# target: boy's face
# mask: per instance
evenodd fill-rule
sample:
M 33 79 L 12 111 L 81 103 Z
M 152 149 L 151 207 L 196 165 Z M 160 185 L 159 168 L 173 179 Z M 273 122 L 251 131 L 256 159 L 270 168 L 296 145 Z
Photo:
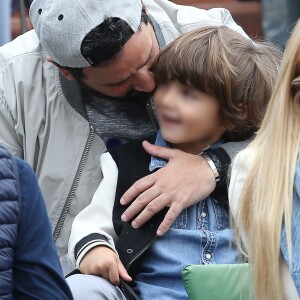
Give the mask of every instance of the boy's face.
M 204 148 L 218 141 L 225 131 L 220 121 L 219 114 L 219 103 L 217 99 L 193 87 L 183 85 L 176 81 L 170 81 L 165 84 L 159 84 L 154 97 L 154 101 L 162 135 L 170 144 L 175 144 L 177 148 L 190 153 L 199 153 Z

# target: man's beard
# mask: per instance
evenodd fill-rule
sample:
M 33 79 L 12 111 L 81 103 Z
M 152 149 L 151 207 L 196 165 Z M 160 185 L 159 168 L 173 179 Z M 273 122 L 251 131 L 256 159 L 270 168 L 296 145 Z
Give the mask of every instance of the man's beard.
M 101 99 L 104 99 L 114 101 L 115 107 L 115 112 L 123 112 L 134 115 L 140 110 L 142 106 L 146 107 L 146 104 L 153 95 L 153 93 L 140 92 L 135 90 L 131 90 L 125 97 L 114 97 L 108 96 L 86 85 L 83 81 L 79 79 L 80 80 L 75 80 L 80 87 L 82 91 L 84 102 L 86 104 L 97 109 L 98 106 L 101 105 Z
M 84 93 L 88 93 L 90 96 L 100 98 L 104 98 L 114 100 L 119 100 L 132 102 L 137 101 L 141 97 L 149 96 L 153 95 L 154 92 L 149 93 L 137 91 L 132 89 L 123 97 L 114 97 L 106 95 L 88 86 L 84 81 L 80 79 L 76 79 L 77 84 L 78 84 Z

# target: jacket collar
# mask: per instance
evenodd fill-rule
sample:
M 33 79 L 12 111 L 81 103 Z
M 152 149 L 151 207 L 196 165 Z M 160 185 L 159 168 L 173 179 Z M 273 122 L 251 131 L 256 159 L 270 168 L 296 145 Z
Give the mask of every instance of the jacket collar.
M 83 101 L 82 92 L 81 88 L 75 80 L 71 80 L 73 81 L 66 79 L 59 71 L 59 79 L 61 86 L 61 88 L 66 99 L 73 108 L 81 115 L 87 120 L 88 120 L 88 118 L 85 106 Z
M 154 31 L 155 32 L 159 47 L 160 51 L 161 50 L 166 46 L 166 42 L 162 33 L 162 31 L 159 25 L 155 19 L 150 15 L 149 14 L 150 21 L 151 19 L 151 24 L 153 25 Z
M 151 156 L 151 160 L 149 166 L 149 171 L 151 172 L 155 170 L 156 169 L 164 167 L 167 163 L 168 161 L 159 157 Z M 160 147 L 170 148 L 170 146 L 168 142 L 162 137 L 160 130 L 157 133 L 155 143 L 155 145 L 162 146 Z M 220 140 L 214 144 L 204 149 L 209 149 L 209 148 L 213 149 L 217 148 L 223 143 L 222 140 Z

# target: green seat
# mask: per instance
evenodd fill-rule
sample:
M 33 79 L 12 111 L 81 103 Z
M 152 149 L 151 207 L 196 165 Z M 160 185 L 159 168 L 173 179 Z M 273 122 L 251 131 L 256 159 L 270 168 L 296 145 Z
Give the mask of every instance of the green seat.
M 245 263 L 243 264 L 221 264 L 199 265 L 190 265 L 186 266 L 182 273 L 183 283 L 188 295 L 189 299 L 194 300 L 251 300 L 255 300 L 253 293 L 249 294 L 249 264 Z

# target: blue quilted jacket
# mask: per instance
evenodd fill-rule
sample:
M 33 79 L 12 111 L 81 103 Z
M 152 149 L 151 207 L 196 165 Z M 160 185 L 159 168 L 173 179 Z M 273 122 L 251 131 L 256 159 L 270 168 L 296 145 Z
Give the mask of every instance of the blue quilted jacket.
M 17 237 L 17 227 L 19 212 L 19 194 L 18 190 L 19 188 L 17 168 L 15 161 L 13 161 L 10 154 L 2 147 L 0 149 L 0 299 L 12 299 L 13 289 L 13 272 L 14 252 L 16 247 Z
M 52 300 L 73 299 L 70 291 L 64 278 L 52 237 L 50 224 L 41 192 L 38 185 L 36 177 L 31 168 L 26 162 L 14 158 L 7 150 L 0 146 L 0 300 L 16 299 L 27 300 Z

